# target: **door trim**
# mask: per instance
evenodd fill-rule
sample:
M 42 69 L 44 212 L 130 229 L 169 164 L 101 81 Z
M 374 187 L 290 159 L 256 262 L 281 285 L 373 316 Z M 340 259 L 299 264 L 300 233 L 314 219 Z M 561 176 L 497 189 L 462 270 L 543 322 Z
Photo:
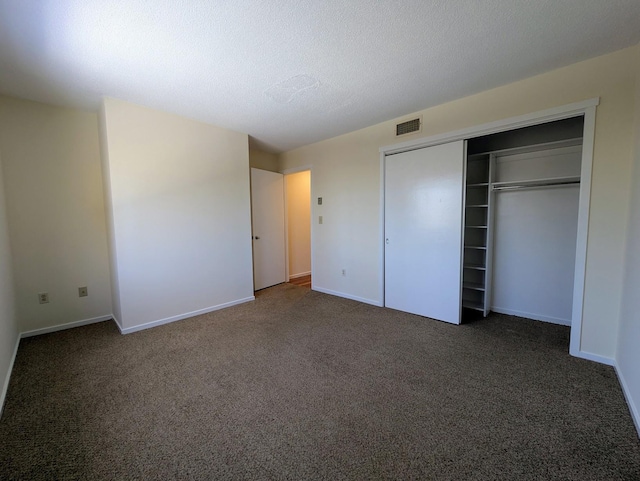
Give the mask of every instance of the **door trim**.
M 574 280 L 572 317 L 569 354 L 577 357 L 594 360 L 594 354 L 583 351 L 581 347 L 587 248 L 594 143 L 595 139 L 595 126 L 596 108 L 601 100 L 597 97 L 583 101 L 497 121 L 459 130 L 386 146 L 380 148 L 380 244 L 381 248 L 379 289 L 381 302 L 384 306 L 385 275 L 384 268 L 384 227 L 385 223 L 384 212 L 385 170 L 386 156 L 440 144 L 482 136 L 579 116 L 584 116 L 581 168 L 581 175 Z

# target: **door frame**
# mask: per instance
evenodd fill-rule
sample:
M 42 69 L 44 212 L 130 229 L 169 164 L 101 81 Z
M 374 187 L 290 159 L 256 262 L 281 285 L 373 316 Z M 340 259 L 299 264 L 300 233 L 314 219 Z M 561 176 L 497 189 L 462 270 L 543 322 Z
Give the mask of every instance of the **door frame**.
M 286 188 L 286 175 L 307 171 L 309 171 L 310 179 L 310 261 L 311 283 L 312 281 L 311 289 L 314 290 L 314 282 L 315 276 L 313 275 L 314 269 L 314 244 L 313 240 L 315 236 L 315 231 L 314 212 L 315 214 L 314 203 L 313 170 L 311 165 L 304 166 L 296 167 L 282 170 L 279 172 L 285 176 L 284 200 L 285 216 L 285 244 L 286 282 L 288 282 L 290 273 L 289 268 L 289 254 L 288 231 L 288 202 Z
M 386 146 L 380 147 L 380 243 L 381 247 L 379 293 L 384 306 L 385 276 L 384 268 L 385 186 L 385 172 L 386 156 L 455 141 L 466 140 L 477 137 L 579 116 L 584 116 L 579 204 L 574 277 L 573 300 L 569 353 L 574 356 L 610 365 L 612 360 L 581 350 L 581 342 L 586 266 L 587 244 L 595 131 L 596 108 L 601 100 L 597 97 L 579 102 L 483 124 L 468 128 Z

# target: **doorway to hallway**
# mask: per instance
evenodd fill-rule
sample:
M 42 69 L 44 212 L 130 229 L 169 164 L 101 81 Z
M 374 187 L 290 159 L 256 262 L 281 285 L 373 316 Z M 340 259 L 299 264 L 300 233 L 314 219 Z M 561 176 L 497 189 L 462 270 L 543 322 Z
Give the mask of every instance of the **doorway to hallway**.
M 311 247 L 311 170 L 304 170 L 296 172 L 285 174 L 285 213 L 286 225 L 287 281 L 305 287 L 311 288 L 312 284 Z

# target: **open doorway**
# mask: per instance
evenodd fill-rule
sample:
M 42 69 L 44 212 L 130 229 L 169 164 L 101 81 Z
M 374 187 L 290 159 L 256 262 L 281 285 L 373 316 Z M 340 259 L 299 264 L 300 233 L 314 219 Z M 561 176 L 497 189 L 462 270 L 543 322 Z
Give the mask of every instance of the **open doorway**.
M 304 287 L 311 288 L 312 284 L 311 249 L 311 170 L 304 170 L 296 172 L 285 174 L 285 213 L 286 235 L 286 269 L 288 282 Z

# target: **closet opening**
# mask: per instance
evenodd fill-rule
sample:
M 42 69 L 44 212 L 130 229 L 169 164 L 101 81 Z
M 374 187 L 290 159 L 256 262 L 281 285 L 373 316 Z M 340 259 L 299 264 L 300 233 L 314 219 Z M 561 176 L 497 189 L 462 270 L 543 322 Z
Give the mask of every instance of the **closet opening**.
M 570 326 L 570 354 L 603 363 L 601 358 L 581 349 L 584 300 L 596 109 L 600 99 L 594 98 L 570 104 L 380 148 L 381 186 L 381 262 L 380 295 L 383 306 L 454 324 L 484 316 L 493 310 Z
M 462 322 L 484 317 L 493 312 L 571 326 L 578 232 L 584 115 L 468 139 L 465 169 L 462 281 Z

